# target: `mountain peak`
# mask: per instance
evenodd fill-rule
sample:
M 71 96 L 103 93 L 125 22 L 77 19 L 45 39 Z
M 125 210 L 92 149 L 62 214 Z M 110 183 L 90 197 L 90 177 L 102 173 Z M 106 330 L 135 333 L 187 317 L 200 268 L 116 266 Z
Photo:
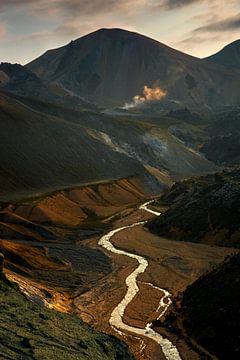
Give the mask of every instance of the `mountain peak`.
M 105 38 L 115 40 L 121 39 L 132 40 L 147 41 L 156 45 L 165 47 L 167 48 L 168 46 L 160 42 L 145 35 L 132 31 L 120 28 L 101 28 L 99 29 L 94 31 L 82 37 L 81 37 L 74 41 L 74 42 L 78 43 L 84 39 L 88 39 Z

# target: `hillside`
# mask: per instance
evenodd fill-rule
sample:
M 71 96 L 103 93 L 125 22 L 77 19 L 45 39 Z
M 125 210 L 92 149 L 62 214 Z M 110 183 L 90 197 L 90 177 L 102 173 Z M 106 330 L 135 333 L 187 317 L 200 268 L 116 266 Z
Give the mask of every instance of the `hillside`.
M 71 360 L 91 358 L 102 360 L 105 359 L 133 359 L 126 346 L 117 339 L 117 338 L 99 333 L 85 324 L 78 318 L 74 316 L 57 312 L 40 305 L 36 302 L 28 300 L 25 296 L 21 294 L 17 286 L 11 283 L 1 276 L 0 281 L 0 304 L 1 308 L 0 323 L 0 334 L 1 340 L 0 347 L 1 359 L 34 359 L 38 360 L 47 359 L 66 359 Z
M 214 171 L 215 166 L 198 153 L 189 148 L 163 128 L 145 121 L 136 120 L 129 118 L 111 117 L 91 111 L 75 111 L 47 103 L 0 93 L 0 111 L 1 119 L 0 126 L 1 134 L 0 201 L 9 201 L 61 189 L 88 185 L 93 183 L 106 182 L 122 178 L 137 177 L 145 192 L 157 193 L 166 185 L 164 174 L 177 179 L 187 176 L 202 174 Z
M 0 93 L 0 114 L 1 118 L 0 127 L 1 138 L 0 149 L 1 158 L 0 173 L 0 201 L 7 201 L 14 199 L 20 199 L 24 197 L 59 189 L 85 185 L 91 183 L 105 181 L 137 175 L 144 175 L 144 168 L 140 163 L 118 152 L 112 150 L 107 146 L 90 135 L 86 128 L 51 116 L 37 112 L 13 98 Z
M 183 320 L 183 324 L 189 336 L 193 337 L 197 342 L 220 360 L 225 360 L 230 359 L 235 360 L 239 359 L 240 353 L 239 341 L 240 331 L 240 313 L 239 308 L 240 286 L 240 254 L 235 255 L 235 256 L 228 258 L 221 264 L 211 272 L 200 278 L 186 289 L 183 295 L 181 303 L 181 311 L 180 315 Z
M 154 233 L 167 238 L 184 241 L 197 242 L 214 245 L 240 248 L 240 225 L 239 221 L 240 215 L 239 209 L 240 209 L 240 168 L 231 170 L 204 177 L 190 179 L 183 182 L 177 183 L 160 198 L 158 204 L 169 206 L 169 209 L 158 218 L 151 220 L 146 226 Z
M 139 34 L 119 29 L 101 29 L 71 42 L 67 45 L 47 52 L 27 65 L 27 69 L 31 70 L 46 83 L 56 82 L 69 91 L 106 107 L 122 106 L 127 102 L 131 101 L 134 96 L 142 94 L 144 85 L 151 87 L 158 85 L 168 93 L 167 98 L 192 107 L 201 107 L 206 108 L 221 105 L 232 105 L 240 102 L 240 96 L 238 90 L 240 83 L 240 71 L 224 68 L 215 64 L 195 58 L 175 50 L 159 42 Z
M 240 40 L 237 40 L 229 44 L 215 54 L 208 57 L 203 60 L 205 60 L 222 65 L 223 65 L 229 68 L 240 68 Z

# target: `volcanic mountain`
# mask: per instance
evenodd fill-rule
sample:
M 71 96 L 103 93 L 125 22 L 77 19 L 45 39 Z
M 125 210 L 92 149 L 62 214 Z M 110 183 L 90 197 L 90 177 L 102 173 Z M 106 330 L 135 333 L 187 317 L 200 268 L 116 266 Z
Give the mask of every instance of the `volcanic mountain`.
M 47 52 L 27 65 L 27 69 L 31 70 L 47 84 L 54 82 L 59 84 L 72 93 L 104 106 L 122 106 L 136 95 L 141 95 L 144 85 L 151 87 L 158 85 L 168 93 L 167 98 L 192 107 L 205 106 L 231 105 L 240 102 L 240 95 L 238 90 L 240 85 L 240 70 L 228 69 L 212 63 L 184 54 L 150 38 L 131 32 L 120 29 L 101 29 L 71 42 L 65 46 Z
M 206 60 L 219 64 L 223 65 L 229 68 L 240 68 L 240 40 L 237 40 L 233 42 L 224 47 L 224 48 L 215 54 L 204 59 Z

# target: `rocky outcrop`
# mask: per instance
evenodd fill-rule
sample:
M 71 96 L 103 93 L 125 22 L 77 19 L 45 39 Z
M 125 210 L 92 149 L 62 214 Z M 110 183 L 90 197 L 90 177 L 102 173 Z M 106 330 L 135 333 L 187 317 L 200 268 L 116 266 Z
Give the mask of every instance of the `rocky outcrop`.
M 146 225 L 152 232 L 165 237 L 178 240 L 203 243 L 223 246 L 240 248 L 240 225 L 239 221 L 240 215 L 240 168 L 232 170 L 224 171 L 220 173 L 204 177 L 194 178 L 183 182 L 177 183 L 161 197 L 159 204 L 169 205 L 169 209 L 160 217 L 152 220 Z

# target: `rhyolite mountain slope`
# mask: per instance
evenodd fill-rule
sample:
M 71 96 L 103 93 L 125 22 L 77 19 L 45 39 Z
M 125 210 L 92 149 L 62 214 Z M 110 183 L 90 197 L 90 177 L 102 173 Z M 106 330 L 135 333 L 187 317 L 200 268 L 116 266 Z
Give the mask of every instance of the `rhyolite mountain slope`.
M 0 321 L 0 354 L 1 359 L 14 359 L 18 360 L 22 359 L 31 360 L 49 359 L 47 360 L 60 359 L 74 360 L 81 359 L 97 359 L 101 360 L 108 359 L 119 359 L 134 360 L 133 356 L 128 351 L 127 346 L 120 342 L 117 338 L 100 333 L 94 330 L 84 323 L 78 318 L 72 315 L 60 313 L 46 308 L 33 301 L 28 300 L 19 290 L 16 284 L 10 283 L 0 273 L 0 304 L 1 308 Z
M 228 258 L 215 269 L 200 278 L 186 289 L 181 300 L 181 309 L 177 316 L 183 320 L 182 323 L 187 332 L 187 334 L 220 360 L 225 360 L 230 359 L 235 360 L 239 359 L 240 355 L 239 336 L 240 338 L 240 312 L 239 308 L 240 288 L 240 254 Z
M 119 29 L 101 29 L 71 42 L 67 45 L 47 52 L 27 65 L 27 69 L 31 70 L 47 84 L 53 82 L 57 83 L 73 93 L 104 106 L 122 106 L 136 95 L 141 95 L 144 85 L 152 87 L 158 83 L 168 94 L 167 99 L 171 99 L 192 107 L 212 107 L 221 105 L 233 105 L 240 102 L 240 94 L 238 90 L 240 85 L 240 71 L 226 68 L 185 54 L 171 48 L 159 42 L 139 34 Z
M 0 201 L 10 201 L 66 188 L 72 188 L 102 182 L 110 182 L 117 179 L 133 177 L 138 178 L 143 189 L 149 192 L 159 192 L 162 188 L 162 180 L 158 181 L 155 175 L 150 175 L 151 169 L 159 171 L 163 170 L 168 173 L 173 179 L 177 179 L 196 174 L 203 174 L 216 170 L 215 166 L 198 153 L 187 147 L 165 129 L 151 123 L 124 118 L 113 118 L 94 112 L 70 110 L 53 105 L 0 92 L 0 113 L 1 117 L 0 128 Z
M 205 60 L 222 65 L 223 65 L 230 68 L 240 68 L 240 40 L 236 40 L 226 46 L 218 52 L 217 53 L 206 58 L 205 59 Z
M 184 241 L 197 242 L 214 245 L 240 248 L 240 168 L 232 170 L 226 170 L 221 173 L 191 179 L 177 183 L 160 198 L 159 203 L 169 206 L 169 209 L 160 217 L 151 220 L 145 225 L 154 233 L 172 239 Z

